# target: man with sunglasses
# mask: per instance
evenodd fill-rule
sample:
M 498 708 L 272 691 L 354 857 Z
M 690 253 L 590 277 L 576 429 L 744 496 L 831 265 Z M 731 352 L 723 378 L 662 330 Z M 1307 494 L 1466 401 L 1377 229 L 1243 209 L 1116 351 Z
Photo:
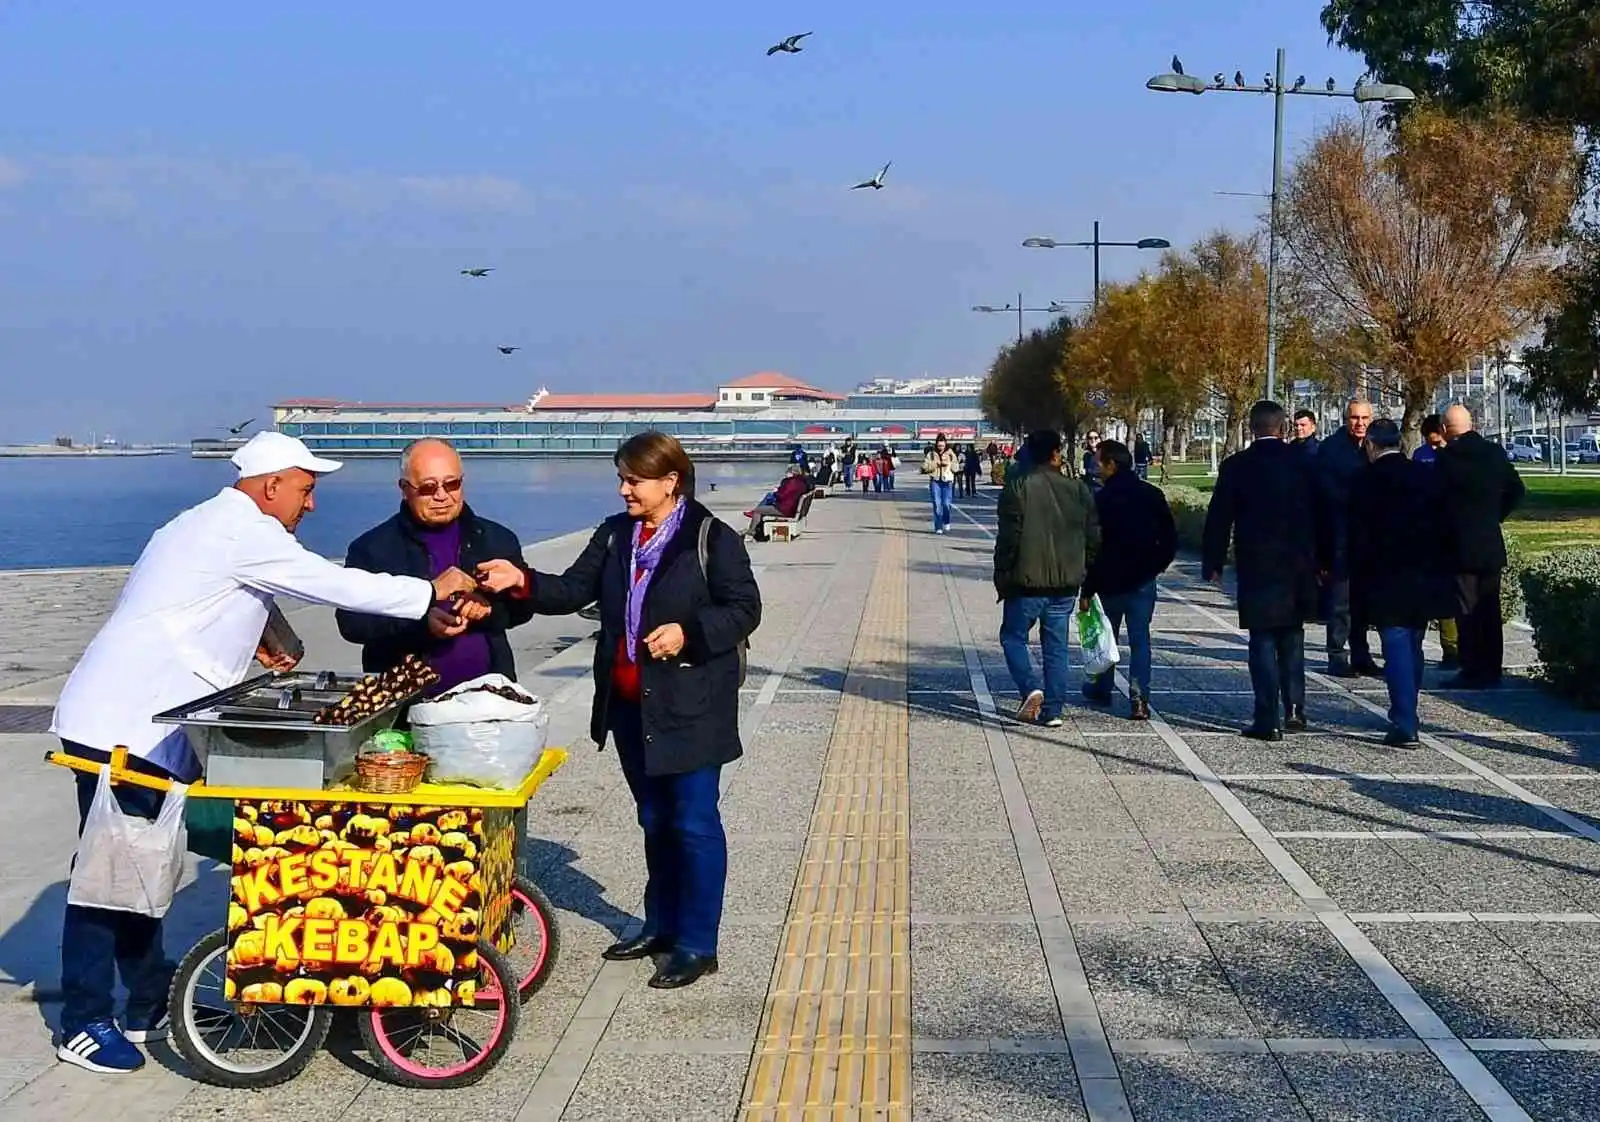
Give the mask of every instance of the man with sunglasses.
M 398 513 L 351 542 L 344 561 L 348 568 L 429 578 L 454 566 L 478 578 L 478 590 L 458 600 L 455 618 L 439 612 L 420 622 L 394 620 L 364 613 L 337 611 L 339 632 L 347 641 L 361 645 L 363 670 L 377 673 L 397 664 L 414 652 L 440 675 L 435 694 L 490 672 L 516 679 L 514 658 L 506 632 L 533 617 L 521 544 L 511 529 L 477 515 L 465 502 L 463 469 L 460 457 L 448 442 L 432 438 L 414 441 L 403 451 L 399 484 L 402 500 Z

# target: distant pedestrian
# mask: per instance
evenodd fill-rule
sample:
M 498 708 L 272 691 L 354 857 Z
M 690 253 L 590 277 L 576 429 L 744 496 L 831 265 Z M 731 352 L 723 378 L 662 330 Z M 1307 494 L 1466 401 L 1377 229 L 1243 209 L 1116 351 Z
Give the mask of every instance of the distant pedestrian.
M 874 482 L 875 467 L 872 459 L 865 453 L 860 453 L 854 474 L 860 483 L 862 495 L 867 495 Z M 881 483 L 876 489 L 881 491 Z
M 964 482 L 963 494 L 967 497 L 976 497 L 976 481 L 982 469 L 982 458 L 975 444 L 968 443 L 963 456 L 962 475 Z
M 1081 465 L 1083 480 L 1092 488 L 1098 488 L 1100 484 L 1100 472 L 1099 463 L 1096 457 L 1096 449 L 1100 440 L 1099 434 L 1091 429 L 1086 435 Z
M 1374 415 L 1371 404 L 1355 397 L 1346 404 L 1344 427 L 1317 446 L 1314 456 L 1307 458 L 1316 479 L 1319 533 L 1326 544 L 1327 625 L 1326 636 L 1328 672 L 1335 677 L 1383 676 L 1370 652 L 1366 623 L 1351 606 L 1348 569 L 1349 489 L 1354 478 L 1368 464 L 1362 443 Z
M 1412 454 L 1412 461 L 1429 467 L 1437 464 L 1438 454 L 1446 445 L 1442 416 L 1438 414 L 1431 414 L 1423 418 L 1420 427 L 1422 442 Z M 1459 653 L 1459 631 L 1452 606 L 1450 613 L 1438 619 L 1436 623 L 1440 636 L 1442 655 L 1440 666 L 1441 670 L 1458 670 L 1460 666 Z
M 1136 434 L 1134 446 L 1132 450 L 1132 459 L 1134 474 L 1141 480 L 1147 480 L 1153 457 L 1152 450 L 1144 434 L 1141 432 Z
M 959 465 L 959 457 L 955 450 L 948 445 L 945 435 L 940 432 L 924 457 L 921 469 L 922 474 L 928 476 L 934 534 L 944 535 L 950 527 L 955 483 Z

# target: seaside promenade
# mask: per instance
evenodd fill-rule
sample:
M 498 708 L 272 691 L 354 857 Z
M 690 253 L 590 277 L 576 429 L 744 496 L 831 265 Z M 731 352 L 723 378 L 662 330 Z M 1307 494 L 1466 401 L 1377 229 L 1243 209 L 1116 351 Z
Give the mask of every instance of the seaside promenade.
M 1005 716 L 1017 703 L 996 642 L 999 611 L 989 579 L 994 491 L 961 502 L 951 535 L 929 534 L 925 494 L 913 485 L 895 496 L 836 495 L 814 505 L 807 533 L 793 543 L 751 545 L 766 604 L 741 701 L 747 756 L 726 771 L 724 805 L 731 855 L 720 973 L 682 992 L 650 991 L 647 964 L 602 964 L 599 949 L 637 920 L 643 875 L 641 840 L 615 759 L 586 741 L 591 626 L 578 619 L 539 620 L 515 634 L 523 682 L 553 700 L 552 741 L 574 751 L 531 808 L 532 867 L 561 912 L 562 954 L 548 985 L 527 1007 L 509 1056 L 475 1088 L 428 1094 L 379 1083 L 346 1026 L 299 1080 L 258 1095 L 191 1083 L 165 1046 L 137 1076 L 103 1079 L 54 1062 L 47 1023 L 56 1014 L 59 923 L 76 823 L 67 776 L 41 763 L 54 691 L 116 594 L 118 573 L 0 574 L 0 819 L 13 832 L 0 851 L 0 1118 L 43 1122 L 263 1118 L 284 1122 L 466 1116 L 480 1122 L 820 1119 L 937 1122 L 1392 1120 L 1591 1120 L 1600 1116 L 1600 718 L 1549 698 L 1525 677 L 1532 655 L 1526 631 L 1508 629 L 1509 683 L 1490 693 L 1426 693 L 1421 750 L 1384 749 L 1381 682 L 1309 678 L 1311 732 L 1266 746 L 1233 735 L 1249 716 L 1245 647 L 1228 599 L 1182 558 L 1162 584 L 1151 723 L 1075 705 L 1062 729 L 1017 726 Z M 167 929 L 171 955 L 221 923 L 225 882 L 209 862 L 180 894 Z M 354 665 L 324 610 L 293 611 L 312 665 Z M 581 535 L 530 548 L 535 565 L 557 568 L 581 546 Z M 709 498 L 735 515 L 754 496 L 730 491 Z

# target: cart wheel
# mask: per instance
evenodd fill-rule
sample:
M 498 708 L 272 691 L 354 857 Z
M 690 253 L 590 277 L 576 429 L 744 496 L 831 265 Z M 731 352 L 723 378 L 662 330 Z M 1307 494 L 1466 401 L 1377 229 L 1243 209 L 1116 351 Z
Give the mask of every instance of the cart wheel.
M 546 895 L 528 877 L 516 876 L 512 889 L 512 921 L 515 938 L 511 951 L 505 955 L 513 973 L 518 979 L 519 1000 L 525 1002 L 540 989 L 548 978 L 559 955 L 560 943 L 554 908 Z
M 498 1063 L 513 1039 L 519 1019 L 520 1003 L 505 996 L 515 990 L 515 975 L 501 953 L 484 941 L 477 946 L 483 971 L 474 1006 L 430 1007 L 373 1007 L 359 1012 L 358 1023 L 368 1054 L 394 1084 L 414 1088 L 449 1088 L 473 1085 Z
M 219 929 L 206 935 L 186 954 L 175 974 L 169 997 L 173 1044 L 204 1082 L 231 1088 L 260 1089 L 282 1084 L 301 1073 L 327 1039 L 333 1012 L 325 1006 L 251 1005 L 229 1001 L 224 994 L 228 932 Z

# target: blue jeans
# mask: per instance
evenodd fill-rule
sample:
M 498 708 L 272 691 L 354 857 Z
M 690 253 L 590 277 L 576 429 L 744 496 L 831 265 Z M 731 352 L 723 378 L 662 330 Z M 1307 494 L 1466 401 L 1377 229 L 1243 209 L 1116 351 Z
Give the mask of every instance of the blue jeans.
M 891 470 L 883 474 L 883 489 L 888 492 L 893 492 L 894 488 L 895 472 Z
M 954 493 L 954 483 L 934 480 L 929 483 L 933 514 L 933 526 L 936 531 L 949 528 L 951 522 Z
M 61 979 L 63 999 L 60 1027 L 63 1041 L 71 1038 L 91 1023 L 112 1020 L 114 1012 L 113 990 L 118 972 L 128 993 L 125 1025 L 146 1026 L 165 1005 L 176 966 L 164 956 L 161 919 L 144 915 L 68 904 L 64 915 L 61 946 Z M 158 816 L 166 794 L 130 784 L 112 787 L 116 801 L 125 814 L 153 820 Z M 76 773 L 80 835 L 96 790 L 99 776 Z M 92 759 L 108 759 L 105 753 L 63 741 L 69 753 Z M 164 776 L 160 769 L 130 759 L 130 766 Z
M 1029 646 L 1029 632 L 1036 621 L 1040 624 L 1044 703 L 1039 716 L 1047 720 L 1060 715 L 1066 703 L 1069 681 L 1068 659 L 1069 623 L 1077 601 L 1074 597 L 1018 596 L 1004 600 L 1000 639 L 1008 669 L 1019 692 L 1024 699 L 1033 691 L 1041 688 L 1039 675 L 1035 672 Z
M 1419 728 L 1418 699 L 1423 677 L 1424 663 L 1423 650 L 1424 628 L 1386 627 L 1378 631 L 1384 662 L 1384 673 L 1389 699 L 1388 718 L 1394 730 L 1408 737 L 1416 737 Z
M 641 713 L 637 705 L 617 704 L 613 710 L 611 726 L 624 776 L 636 802 L 639 823 L 644 832 L 647 879 L 644 899 L 645 921 L 642 935 L 661 937 L 683 952 L 700 955 L 716 955 L 727 873 L 727 844 L 718 806 L 720 767 L 712 766 L 681 774 L 653 776 L 646 774 Z
M 843 468 L 842 477 L 843 482 L 846 487 L 852 486 L 854 482 L 855 466 L 851 463 L 846 463 Z
M 1149 699 L 1152 669 L 1151 640 L 1151 624 L 1157 600 L 1157 583 L 1153 580 L 1129 592 L 1099 595 L 1113 635 L 1118 636 L 1125 622 L 1130 656 L 1128 669 L 1130 684 L 1134 692 L 1143 698 Z M 1097 677 L 1092 685 L 1096 694 L 1108 694 L 1113 686 L 1115 670 L 1111 669 Z

